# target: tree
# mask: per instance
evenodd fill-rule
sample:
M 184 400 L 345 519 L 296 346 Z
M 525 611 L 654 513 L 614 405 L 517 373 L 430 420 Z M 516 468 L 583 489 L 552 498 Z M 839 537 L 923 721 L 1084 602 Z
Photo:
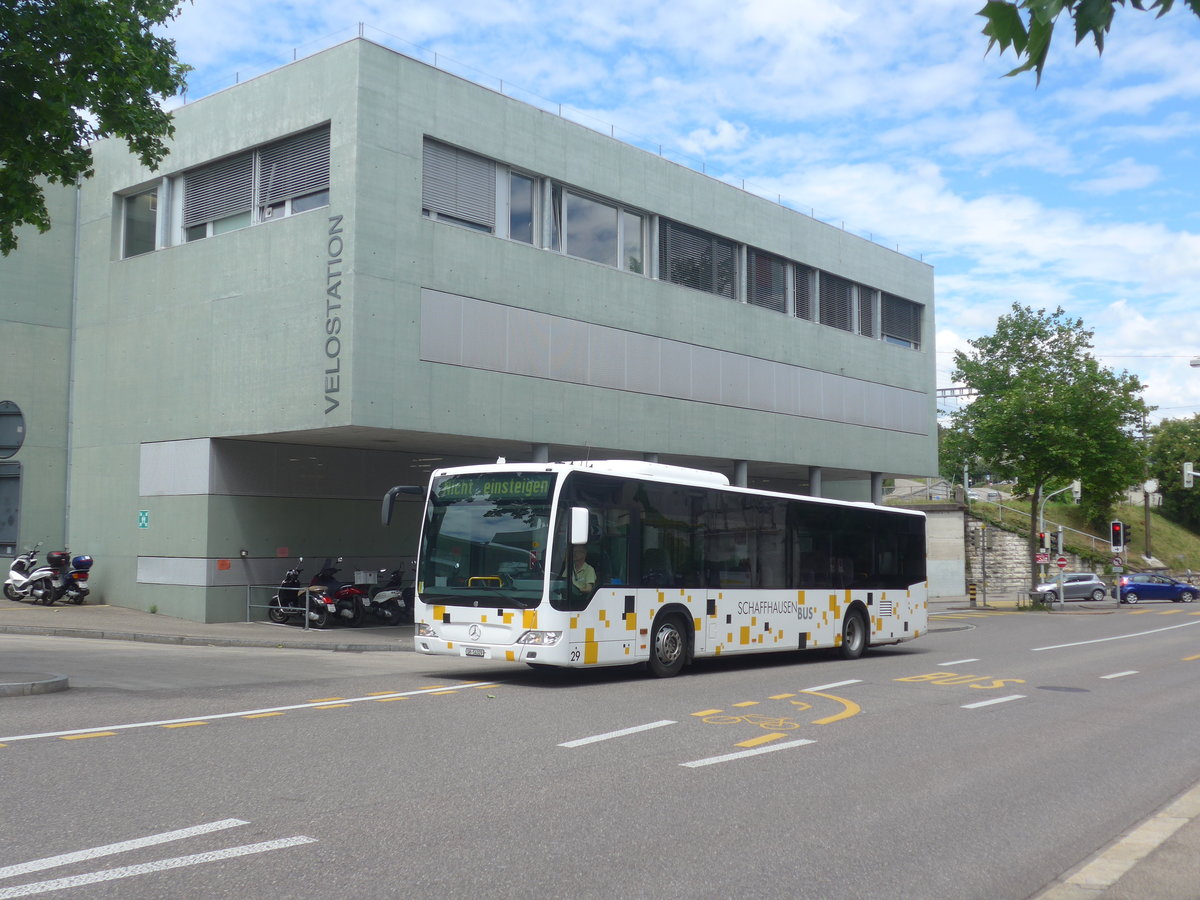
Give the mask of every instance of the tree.
M 1093 333 L 1078 319 L 1069 319 L 1060 307 L 1050 314 L 1013 304 L 1012 312 L 999 318 L 995 334 L 968 341 L 974 352 L 956 351 L 952 380 L 977 391 L 979 396 L 952 416 L 953 446 L 959 454 L 973 454 L 983 460 L 997 477 L 1016 481 L 1016 493 L 1031 497 L 1033 513 L 1028 539 L 1033 583 L 1038 524 L 1035 518 L 1045 494 L 1078 478 L 1083 484 L 1084 498 L 1088 498 L 1090 518 L 1106 518 L 1120 492 L 1144 476 L 1144 454 L 1134 433 L 1150 410 L 1139 396 L 1144 386 L 1135 376 L 1102 368 L 1090 352 Z
M 1151 429 L 1149 449 L 1150 459 L 1150 473 L 1159 483 L 1159 491 L 1163 497 L 1162 512 L 1166 518 L 1194 531 L 1200 531 L 1200 484 L 1188 490 L 1182 486 L 1182 462 L 1200 463 L 1200 413 L 1189 419 L 1163 420 Z
M 92 175 L 91 141 L 110 136 L 122 137 L 146 167 L 155 169 L 168 152 L 163 140 L 174 134 L 170 115 L 159 103 L 183 90 L 187 68 L 176 59 L 174 42 L 153 34 L 154 28 L 177 16 L 182 0 L 1 0 L 0 5 L 0 253 L 7 255 L 17 246 L 16 227 L 30 223 L 44 233 L 51 225 L 45 204 L 43 181 L 72 185 Z
M 998 44 L 1001 54 L 1011 46 L 1017 58 L 1026 60 L 1007 74 L 1011 76 L 1034 68 L 1039 85 L 1056 23 L 1064 12 L 1074 21 L 1075 41 L 1077 45 L 1090 35 L 1099 53 L 1103 52 L 1105 35 L 1109 32 L 1117 5 L 1126 6 L 1126 0 L 989 0 L 977 14 L 988 20 L 982 32 L 989 38 L 988 51 Z M 1157 11 L 1156 18 L 1161 17 L 1173 8 L 1174 0 L 1128 0 L 1128 5 L 1139 11 Z M 1183 0 L 1193 13 L 1200 17 L 1200 0 Z

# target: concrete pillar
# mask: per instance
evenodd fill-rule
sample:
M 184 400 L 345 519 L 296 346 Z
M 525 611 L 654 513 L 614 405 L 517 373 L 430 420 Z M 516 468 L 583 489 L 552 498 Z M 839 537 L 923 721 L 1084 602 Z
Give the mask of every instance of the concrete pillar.
M 809 495 L 815 497 L 822 497 L 822 467 L 809 466 Z
M 734 460 L 734 473 L 733 484 L 740 487 L 748 487 L 748 462 L 744 460 Z
M 883 501 L 883 474 L 878 472 L 871 472 L 871 502 L 877 505 L 881 505 Z
M 547 444 L 534 444 L 531 446 L 532 452 L 532 461 L 538 463 L 545 463 L 549 462 L 549 448 Z

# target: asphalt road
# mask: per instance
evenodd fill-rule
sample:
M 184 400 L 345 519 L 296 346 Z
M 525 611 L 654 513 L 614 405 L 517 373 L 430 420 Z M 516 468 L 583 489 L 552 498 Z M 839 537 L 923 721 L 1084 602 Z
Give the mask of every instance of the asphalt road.
M 927 638 L 848 662 L 817 653 L 704 661 L 674 680 L 653 680 L 636 670 L 560 672 L 431 659 L 408 653 L 357 654 L 263 648 L 188 647 L 0 634 L 3 668 L 69 672 L 71 691 L 0 700 L 0 809 L 0 897 L 45 894 L 88 898 L 237 897 L 891 898 L 1028 899 L 1200 779 L 1200 610 L 1170 605 L 1101 615 L 941 614 Z

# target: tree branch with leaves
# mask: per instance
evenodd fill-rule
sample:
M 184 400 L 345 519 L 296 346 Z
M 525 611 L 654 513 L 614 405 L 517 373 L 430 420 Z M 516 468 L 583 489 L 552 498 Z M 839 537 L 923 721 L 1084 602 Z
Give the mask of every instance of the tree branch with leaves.
M 44 233 L 51 225 L 43 191 L 44 182 L 72 185 L 92 175 L 91 143 L 105 137 L 122 137 L 143 165 L 155 170 L 168 151 L 164 141 L 174 133 L 170 115 L 161 102 L 183 91 L 188 67 L 177 61 L 174 42 L 155 33 L 155 28 L 177 17 L 182 0 L 0 0 L 0 252 L 7 256 L 17 245 L 16 229 L 28 223 Z
M 1154 12 L 1159 19 L 1173 8 L 1175 0 L 989 0 L 977 14 L 988 20 L 982 32 L 989 40 L 987 51 L 998 45 L 1002 54 L 1011 47 L 1018 60 L 1024 59 L 1023 63 L 1006 74 L 1011 76 L 1033 69 L 1039 84 L 1045 67 L 1056 23 L 1063 14 L 1073 20 L 1076 46 L 1091 36 L 1099 53 L 1103 54 L 1105 37 L 1111 29 L 1117 5 L 1130 7 L 1143 12 Z M 1184 0 L 1184 4 L 1200 17 L 1200 0 Z

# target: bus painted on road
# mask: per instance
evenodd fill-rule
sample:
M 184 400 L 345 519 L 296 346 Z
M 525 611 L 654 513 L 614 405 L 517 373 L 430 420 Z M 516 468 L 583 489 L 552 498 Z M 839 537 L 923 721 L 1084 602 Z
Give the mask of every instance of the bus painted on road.
M 612 460 L 558 463 L 503 463 L 436 470 L 429 483 L 417 563 L 415 648 L 420 653 L 570 667 L 646 664 L 655 676 L 672 676 L 695 657 L 836 647 L 844 658 L 858 658 L 868 646 L 912 640 L 927 631 L 925 515 L 916 511 L 734 487 L 719 473 L 639 461 Z

